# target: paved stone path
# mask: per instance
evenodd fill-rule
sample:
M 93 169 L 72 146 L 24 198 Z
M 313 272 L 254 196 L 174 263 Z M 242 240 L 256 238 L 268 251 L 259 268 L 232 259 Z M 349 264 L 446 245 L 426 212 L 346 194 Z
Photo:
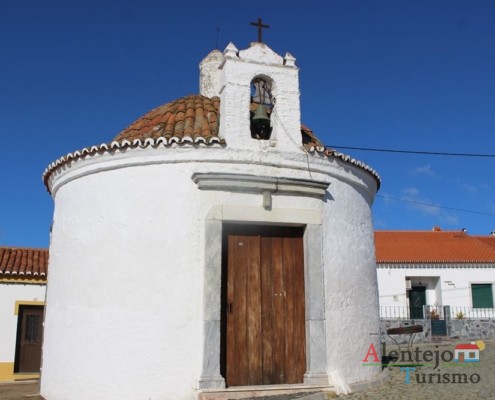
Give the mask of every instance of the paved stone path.
M 490 400 L 495 400 L 495 340 L 485 341 L 486 347 L 480 354 L 480 362 L 456 364 L 452 362 L 447 363 L 440 360 L 439 366 L 435 369 L 433 365 L 417 366 L 415 371 L 410 371 L 410 384 L 405 384 L 406 372 L 400 370 L 400 366 L 393 366 L 403 362 L 399 360 L 388 367 L 391 377 L 388 383 L 375 389 L 349 395 L 341 395 L 337 399 L 346 400 L 423 400 L 453 400 L 473 400 L 477 399 Z M 0 384 L 0 400 L 42 400 L 37 394 L 40 386 L 36 383 Z M 435 356 L 435 350 L 441 356 L 442 352 L 453 351 L 457 341 L 449 344 L 429 345 L 422 344 L 418 346 L 421 356 L 426 351 L 431 350 Z M 298 395 L 269 397 L 265 398 L 271 400 L 289 400 L 304 399 L 303 394 Z M 436 381 L 446 379 L 447 376 L 450 381 L 464 379 L 468 383 L 440 383 Z M 318 396 L 313 397 L 333 398 L 333 396 Z M 389 346 L 386 351 L 389 352 L 395 348 Z M 448 359 L 448 354 L 444 353 L 444 358 Z

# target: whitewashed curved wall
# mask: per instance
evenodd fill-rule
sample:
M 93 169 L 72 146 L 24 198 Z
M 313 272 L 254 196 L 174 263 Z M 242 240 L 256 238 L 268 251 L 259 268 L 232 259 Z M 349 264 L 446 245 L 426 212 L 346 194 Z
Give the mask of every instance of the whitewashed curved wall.
M 262 207 L 262 197 L 258 194 L 200 191 L 191 179 L 194 172 L 223 172 L 308 179 L 330 182 L 329 192 L 332 198 L 322 200 L 299 196 L 273 195 L 273 208 L 316 210 L 321 213 L 324 227 L 324 258 L 327 317 L 328 372 L 342 374 L 349 383 L 370 379 L 378 372 L 359 363 L 369 344 L 371 330 L 377 331 L 378 314 L 370 206 L 377 184 L 368 172 L 339 161 L 310 156 L 310 173 L 306 154 L 293 153 L 238 151 L 221 148 L 159 147 L 119 151 L 86 157 L 56 170 L 48 182 L 56 202 L 50 256 L 41 392 L 48 400 L 149 399 L 191 399 L 193 383 L 201 375 L 203 276 L 205 253 L 204 224 L 209 212 L 217 205 Z M 364 196 L 352 186 L 363 187 Z
M 324 236 L 323 246 L 326 296 L 326 322 L 327 344 L 328 372 L 335 385 L 341 386 L 340 390 L 346 390 L 346 385 L 370 380 L 381 371 L 381 367 L 362 366 L 371 343 L 375 346 L 376 351 L 380 353 L 379 336 L 378 296 L 371 205 L 374 195 L 371 177 L 363 175 L 363 183 L 356 185 L 350 185 L 344 181 L 334 180 L 329 187 L 323 222 Z

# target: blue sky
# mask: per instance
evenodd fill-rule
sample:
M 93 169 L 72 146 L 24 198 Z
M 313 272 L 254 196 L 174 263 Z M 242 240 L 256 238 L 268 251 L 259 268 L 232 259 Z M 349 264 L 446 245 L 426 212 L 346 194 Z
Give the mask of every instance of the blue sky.
M 225 1 L 198 2 L 132 1 L 28 1 L 0 0 L 0 118 L 1 156 L 0 245 L 47 247 L 54 203 L 41 182 L 41 174 L 48 164 L 66 153 L 110 140 L 130 123 L 152 108 L 188 94 L 198 93 L 198 62 L 216 46 L 216 28 L 220 27 L 218 44 L 222 51 L 230 40 L 239 48 L 245 48 L 256 39 L 256 29 L 248 24 L 260 17 L 272 27 L 264 33 L 264 41 L 279 54 L 292 53 L 300 70 L 302 120 L 328 145 L 472 153 L 495 153 L 495 23 L 495 2 L 490 0 L 455 1 L 355 0 L 245 2 Z M 455 158 L 344 150 L 375 168 L 382 176 L 382 187 L 373 206 L 375 226 L 380 229 L 430 229 L 436 225 L 449 229 L 467 228 L 472 234 L 486 234 L 495 229 L 495 158 Z M 427 203 L 490 214 L 482 215 L 411 203 L 403 200 Z

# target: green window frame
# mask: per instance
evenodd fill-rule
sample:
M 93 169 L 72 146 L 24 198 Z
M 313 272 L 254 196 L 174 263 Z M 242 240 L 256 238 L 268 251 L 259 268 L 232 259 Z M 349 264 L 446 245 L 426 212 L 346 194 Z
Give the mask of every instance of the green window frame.
M 473 308 L 494 308 L 493 299 L 493 295 L 492 284 L 471 284 L 472 300 Z

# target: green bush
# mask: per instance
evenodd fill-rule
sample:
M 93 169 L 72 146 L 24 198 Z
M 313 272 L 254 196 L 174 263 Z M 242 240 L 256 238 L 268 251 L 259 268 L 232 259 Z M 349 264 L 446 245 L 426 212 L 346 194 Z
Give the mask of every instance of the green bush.
M 463 319 L 465 318 L 465 314 L 461 311 L 457 312 L 455 315 L 457 320 L 458 319 Z

